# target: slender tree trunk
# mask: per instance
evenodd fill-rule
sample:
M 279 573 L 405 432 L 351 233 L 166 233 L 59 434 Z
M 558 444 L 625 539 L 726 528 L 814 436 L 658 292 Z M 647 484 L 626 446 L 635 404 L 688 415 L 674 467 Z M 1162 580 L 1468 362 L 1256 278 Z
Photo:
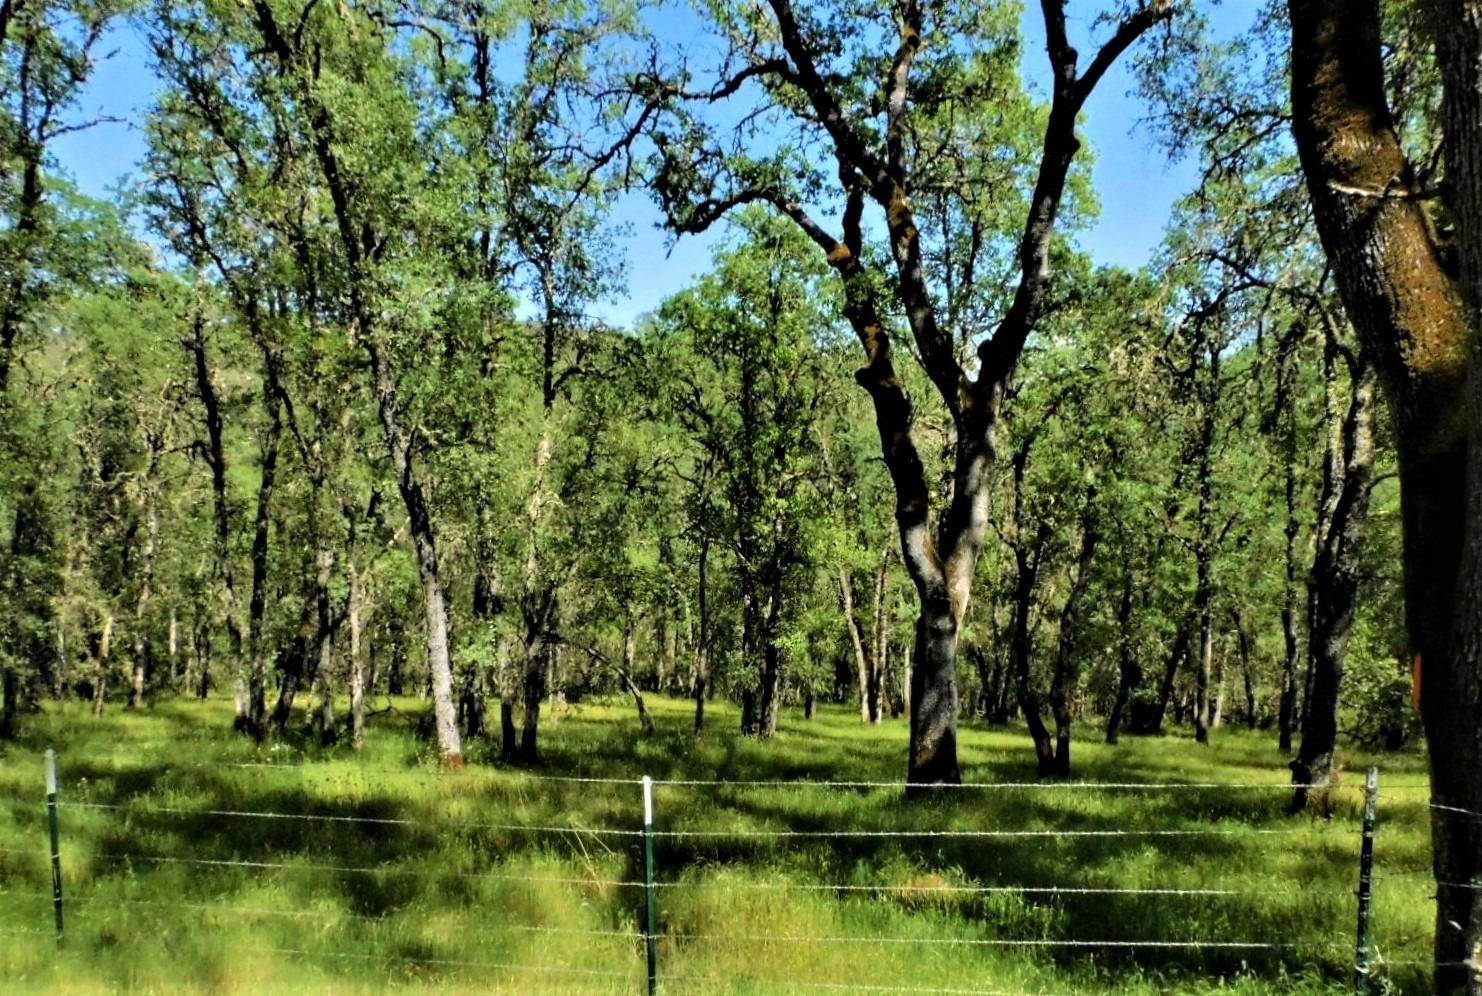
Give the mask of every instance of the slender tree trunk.
M 1297 511 L 1297 467 L 1298 451 L 1295 400 L 1294 396 L 1287 401 L 1288 409 L 1284 414 L 1285 426 L 1285 463 L 1284 490 L 1286 514 L 1285 535 L 1285 572 L 1281 618 L 1284 648 L 1278 715 L 1279 750 L 1286 753 L 1291 751 L 1297 698 L 1297 679 L 1301 656 L 1296 609 L 1298 576 L 1297 545 L 1300 527 Z
M 137 710 L 143 707 L 147 673 L 151 650 L 147 626 L 147 612 L 152 590 L 158 544 L 159 518 L 157 504 L 152 494 L 150 481 L 157 457 L 151 454 L 150 471 L 145 478 L 146 536 L 142 560 L 140 584 L 135 607 L 135 626 L 131 683 L 128 708 Z
M 335 687 L 333 671 L 333 629 L 328 626 L 321 626 L 318 635 L 318 664 L 315 677 L 316 721 L 317 731 L 321 744 L 328 746 L 334 744 L 339 739 L 335 723 L 334 697 Z
M 423 592 L 427 661 L 431 681 L 435 729 L 440 759 L 444 765 L 458 767 L 464 763 L 453 700 L 451 658 L 448 631 L 448 615 L 433 524 L 423 489 L 412 462 L 410 435 L 401 422 L 396 403 L 394 381 L 378 347 L 368 347 L 379 413 L 392 458 L 392 465 L 408 516 L 408 524 Z
M 1124 571 L 1122 589 L 1117 612 L 1119 657 L 1118 662 L 1118 683 L 1114 701 L 1108 716 L 1105 738 L 1107 744 L 1118 744 L 1121 724 L 1130 699 L 1142 682 L 1142 670 L 1136 658 L 1132 632 L 1132 573 L 1129 565 Z
M 357 751 L 363 749 L 366 715 L 366 668 L 362 651 L 363 617 L 362 605 L 364 596 L 363 584 L 355 563 L 352 559 L 347 565 L 349 587 L 348 604 L 350 695 L 350 728 L 352 748 Z
M 266 732 L 266 682 L 268 670 L 266 641 L 264 637 L 270 544 L 271 502 L 275 482 L 279 442 L 282 426 L 278 394 L 269 391 L 265 400 L 268 411 L 268 426 L 262 442 L 260 485 L 258 490 L 255 526 L 251 553 L 252 585 L 249 601 L 248 632 L 250 663 L 247 679 L 248 706 L 244 730 L 256 740 L 261 740 Z
M 243 641 L 238 614 L 231 547 L 231 521 L 223 438 L 224 427 L 219 398 L 215 388 L 206 347 L 205 316 L 198 304 L 192 312 L 192 336 L 185 344 L 193 359 L 196 393 L 202 404 L 207 437 L 206 459 L 211 472 L 212 484 L 214 540 L 218 575 L 221 583 L 222 615 L 228 638 L 229 669 L 232 674 L 235 700 L 235 728 L 244 732 L 249 724 L 247 685 L 244 672 Z M 205 699 L 208 686 L 208 671 L 203 667 L 200 699 Z
M 891 548 L 887 547 L 882 551 L 875 573 L 872 600 L 871 623 L 871 636 L 869 662 L 871 670 L 870 681 L 870 710 L 871 722 L 877 724 L 882 720 L 883 685 L 888 661 L 889 638 L 885 615 L 885 608 L 888 591 L 889 567 L 892 556 Z
M 705 703 L 709 679 L 710 623 L 708 596 L 708 560 L 710 549 L 710 537 L 703 534 L 700 541 L 697 582 L 698 636 L 695 648 L 695 668 L 692 695 L 695 705 L 693 736 L 697 738 L 703 735 Z
M 1232 607 L 1231 612 L 1231 620 L 1236 634 L 1239 656 L 1241 662 L 1246 725 L 1248 729 L 1253 730 L 1257 727 L 1257 702 L 1255 688 L 1254 667 L 1250 637 L 1244 626 L 1244 621 L 1239 611 Z
M 1368 370 L 1356 366 L 1352 371 L 1352 397 L 1341 427 L 1341 452 L 1334 454 L 1336 500 L 1313 566 L 1315 609 L 1310 643 L 1314 677 L 1312 697 L 1302 731 L 1301 747 L 1291 766 L 1296 789 L 1291 807 L 1294 812 L 1304 808 L 1310 791 L 1302 786 L 1316 785 L 1320 809 L 1326 813 L 1326 787 L 1331 779 L 1338 729 L 1339 701 L 1345 651 L 1358 597 L 1361 566 L 1359 562 L 1366 528 L 1374 447 L 1371 425 L 1373 382 Z
M 852 582 L 847 568 L 840 566 L 837 571 L 840 596 L 840 604 L 854 654 L 858 680 L 860 721 L 865 724 L 872 722 L 870 703 L 871 694 L 870 683 L 870 669 L 861 633 L 854 612 L 854 604 Z
M 1198 483 L 1197 532 L 1195 544 L 1196 580 L 1194 607 L 1198 636 L 1198 654 L 1196 671 L 1194 717 L 1196 742 L 1208 743 L 1212 706 L 1210 695 L 1213 660 L 1213 562 L 1215 554 L 1213 491 L 1213 463 L 1220 371 L 1220 353 L 1216 346 L 1208 345 L 1207 381 L 1200 393 L 1202 410 L 1198 451 Z
M 101 716 L 105 708 L 107 687 L 110 669 L 112 665 L 111 652 L 115 620 L 111 609 L 105 609 L 98 641 L 98 648 L 95 671 L 95 681 L 92 702 L 92 712 L 94 716 Z

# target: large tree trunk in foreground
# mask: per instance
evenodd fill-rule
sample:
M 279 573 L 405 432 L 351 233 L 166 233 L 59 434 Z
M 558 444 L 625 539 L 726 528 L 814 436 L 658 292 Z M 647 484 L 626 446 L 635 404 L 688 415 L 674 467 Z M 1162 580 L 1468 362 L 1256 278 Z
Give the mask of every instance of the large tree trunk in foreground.
M 1455 628 L 1446 668 L 1437 668 L 1430 658 L 1424 659 L 1422 708 L 1425 718 L 1433 787 L 1432 821 L 1438 896 L 1436 956 L 1438 989 L 1466 984 L 1470 993 L 1482 993 L 1482 810 L 1482 4 L 1475 0 L 1431 0 L 1430 6 L 1444 88 L 1445 158 L 1448 202 L 1456 222 L 1461 292 L 1470 318 L 1469 449 L 1467 480 L 1466 534 L 1455 597 Z M 1469 965 L 1439 967 L 1451 960 L 1466 960 Z
M 1478 572 L 1461 573 L 1462 554 L 1474 565 L 1477 536 L 1468 537 L 1466 385 L 1472 332 L 1423 202 L 1413 197 L 1414 175 L 1399 142 L 1386 98 L 1378 0 L 1289 0 L 1293 39 L 1293 129 L 1319 232 L 1350 319 L 1373 359 L 1389 400 L 1400 471 L 1407 632 L 1417 664 L 1434 803 L 1482 812 L 1482 647 L 1477 640 Z M 1482 980 L 1467 963 L 1477 957 L 1482 930 L 1482 822 L 1433 809 L 1433 848 L 1437 893 L 1435 990 L 1441 993 L 1482 993 Z M 1476 223 L 1475 120 L 1465 109 L 1477 106 L 1477 9 L 1468 0 L 1433 0 L 1441 16 L 1439 52 L 1446 84 L 1448 181 L 1456 195 L 1464 272 L 1476 277 Z M 1453 641 L 1453 619 L 1468 638 Z M 1482 520 L 1482 508 L 1472 509 L 1471 522 Z M 1472 501 L 1482 501 L 1482 488 L 1473 487 Z

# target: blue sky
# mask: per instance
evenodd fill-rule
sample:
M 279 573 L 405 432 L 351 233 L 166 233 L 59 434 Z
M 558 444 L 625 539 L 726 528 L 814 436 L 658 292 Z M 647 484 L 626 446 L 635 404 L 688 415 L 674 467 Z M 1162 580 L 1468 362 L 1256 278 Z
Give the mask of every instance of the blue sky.
M 1193 163 L 1168 163 L 1139 122 L 1145 111 L 1134 95 L 1129 60 L 1123 58 L 1103 80 L 1086 106 L 1081 136 L 1094 155 L 1093 180 L 1101 205 L 1101 215 L 1078 241 L 1098 262 L 1136 268 L 1146 262 L 1160 241 L 1174 201 L 1193 186 L 1196 175 Z M 78 117 L 107 116 L 122 119 L 61 137 L 55 144 L 56 157 L 85 193 L 101 197 L 123 177 L 136 172 L 145 148 L 138 124 L 149 107 L 155 87 L 144 42 L 132 27 L 122 26 L 112 31 L 103 50 L 112 54 L 99 64 L 82 97 Z M 620 202 L 617 219 L 632 231 L 625 246 L 629 263 L 628 294 L 621 299 L 602 303 L 596 311 L 609 321 L 624 326 L 707 269 L 714 236 L 686 238 L 670 249 L 666 236 L 656 229 L 657 213 L 645 197 L 634 193 Z M 1037 4 L 1031 3 L 1025 17 L 1025 75 L 1040 96 L 1046 92 L 1047 74 Z M 1228 35 L 1249 26 L 1255 0 L 1235 0 L 1209 10 L 1217 35 Z M 1072 0 L 1068 6 L 1072 43 L 1080 47 L 1083 63 L 1089 59 L 1091 19 L 1102 4 Z

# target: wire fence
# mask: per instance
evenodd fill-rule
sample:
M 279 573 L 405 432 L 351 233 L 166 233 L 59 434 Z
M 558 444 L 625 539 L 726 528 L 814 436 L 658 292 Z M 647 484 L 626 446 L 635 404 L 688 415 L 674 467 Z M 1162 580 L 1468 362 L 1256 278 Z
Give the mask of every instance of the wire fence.
M 347 961 L 598 980 L 624 990 L 723 986 L 758 980 L 662 970 L 660 955 L 687 954 L 686 964 L 707 946 L 1008 950 L 1105 957 L 1155 953 L 1175 957 L 1308 958 L 1318 949 L 1332 966 L 1350 958 L 1359 988 L 1393 968 L 1421 962 L 1385 959 L 1368 931 L 1373 882 L 1424 880 L 1420 870 L 1372 871 L 1378 793 L 1373 771 L 1364 792 L 1363 818 L 1325 831 L 1331 840 L 1360 843 L 1357 855 L 1338 849 L 1332 860 L 1352 860 L 1353 889 L 1317 888 L 1294 883 L 1215 887 L 1154 881 L 1139 885 L 921 880 L 776 881 L 733 875 L 707 879 L 704 874 L 727 870 L 726 863 L 685 852 L 686 843 L 896 841 L 1021 841 L 1041 844 L 1120 839 L 1153 843 L 1175 839 L 1271 841 L 1313 833 L 1310 823 L 1295 821 L 1275 828 L 1242 822 L 1176 827 L 962 827 L 900 828 L 735 826 L 726 828 L 674 826 L 688 811 L 676 803 L 671 820 L 662 805 L 655 820 L 655 791 L 733 793 L 776 790 L 900 792 L 912 787 L 899 782 L 810 780 L 636 779 L 513 773 L 510 782 L 642 788 L 643 820 L 630 825 L 437 819 L 434 829 L 563 841 L 573 854 L 586 854 L 587 842 L 632 842 L 643 853 L 607 850 L 638 874 L 542 874 L 510 870 L 510 852 L 483 855 L 506 864 L 474 870 L 407 867 L 394 856 L 385 864 L 265 859 L 261 856 L 193 856 L 104 847 L 70 849 L 59 838 L 61 812 L 108 814 L 117 825 L 194 820 L 329 824 L 378 830 L 428 827 L 428 820 L 368 814 L 162 805 L 146 797 L 111 801 L 65 797 L 58 791 L 53 756 L 48 752 L 46 809 L 51 849 L 0 847 L 0 855 L 49 856 L 53 890 L 14 888 L 13 876 L 0 877 L 0 899 L 32 905 L 27 922 L 0 922 L 0 933 L 65 936 L 64 922 L 72 927 L 129 909 L 213 917 L 358 924 L 369 930 L 411 930 L 402 909 L 374 913 L 194 900 L 201 897 L 139 898 L 117 895 L 107 870 L 139 864 L 284 875 L 323 874 L 476 882 L 628 892 L 613 908 L 623 913 L 606 925 L 523 922 L 505 915 L 497 932 L 615 943 L 628 971 L 510 960 L 276 946 L 232 948 L 235 952 Z M 661 926 L 662 897 L 717 888 L 745 894 L 832 895 L 840 899 L 1015 897 L 1035 904 L 1091 899 L 1199 900 L 1217 904 L 1245 899 L 1319 904 L 1331 925 L 1318 946 L 1284 937 L 1194 936 L 1068 936 L 1021 936 L 982 917 L 957 924 L 963 933 L 691 929 L 682 917 Z M 1323 791 L 1334 786 L 1211 782 L 972 782 L 931 788 L 953 793 L 1024 792 L 1146 793 Z M 1003 990 L 786 979 L 774 980 L 781 990 L 999 994 Z M 91 889 L 63 885 L 63 859 L 86 861 Z M 1482 813 L 1432 802 L 1428 810 L 1440 818 L 1479 819 Z M 295 764 L 221 763 L 183 767 L 305 770 Z M 49 902 L 55 931 L 39 925 Z M 409 774 L 423 769 L 384 769 Z

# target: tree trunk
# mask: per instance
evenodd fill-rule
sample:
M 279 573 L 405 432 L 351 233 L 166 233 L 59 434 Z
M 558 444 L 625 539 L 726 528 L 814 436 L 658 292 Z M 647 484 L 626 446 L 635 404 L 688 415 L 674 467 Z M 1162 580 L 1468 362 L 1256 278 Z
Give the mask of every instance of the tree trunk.
M 334 744 L 338 737 L 335 725 L 333 667 L 333 634 L 331 626 L 323 625 L 319 628 L 318 643 L 318 664 L 315 677 L 316 719 L 317 731 L 321 744 L 328 746 Z
M 112 611 L 105 609 L 99 637 L 95 671 L 95 680 L 91 708 L 94 716 L 100 716 L 104 713 L 109 672 L 111 665 L 111 650 L 115 620 Z
M 1482 521 L 1482 510 L 1466 505 L 1482 499 L 1482 489 L 1467 482 L 1466 382 L 1473 338 L 1461 297 L 1422 201 L 1410 196 L 1415 177 L 1397 136 L 1386 98 L 1378 0 L 1356 4 L 1331 0 L 1288 0 L 1293 36 L 1292 81 L 1293 130 L 1318 228 L 1349 317 L 1373 359 L 1389 399 L 1400 472 L 1407 631 L 1421 681 L 1421 709 L 1428 741 L 1433 802 L 1482 812 L 1482 692 L 1473 614 L 1479 602 L 1474 537 L 1467 537 L 1467 522 Z M 1438 51 L 1445 91 L 1447 180 L 1460 235 L 1463 287 L 1475 299 L 1478 265 L 1476 134 L 1478 16 L 1470 0 L 1436 0 Z M 1472 969 L 1482 936 L 1482 824 L 1432 813 L 1437 898 L 1435 991 L 1482 993 L 1478 974 Z
M 267 649 L 264 633 L 268 580 L 272 494 L 275 484 L 279 442 L 282 426 L 279 394 L 266 388 L 264 402 L 268 413 L 268 424 L 262 441 L 260 482 L 258 490 L 254 533 L 251 551 L 252 585 L 249 598 L 248 635 L 250 663 L 246 679 L 247 709 L 240 725 L 241 730 L 260 742 L 266 733 L 266 707 Z
M 763 662 L 757 692 L 756 735 L 766 738 L 775 735 L 776 731 L 783 688 L 783 660 L 779 641 L 781 624 L 782 598 L 781 585 L 777 584 L 769 594 L 766 613 L 763 619 L 761 637 Z
M 228 638 L 229 669 L 233 677 L 235 700 L 235 728 L 241 731 L 248 727 L 248 698 L 243 663 L 243 640 L 237 609 L 231 541 L 230 505 L 227 490 L 227 468 L 224 453 L 223 433 L 224 423 L 208 360 L 205 335 L 205 317 L 199 304 L 192 311 L 192 338 L 186 341 L 186 347 L 192 355 L 197 395 L 202 403 L 207 436 L 206 458 L 212 478 L 214 540 L 218 573 L 222 590 L 222 614 Z M 208 686 L 208 671 L 202 668 L 200 699 L 205 699 Z
M 1297 696 L 1297 679 L 1300 663 L 1300 646 L 1296 610 L 1296 599 L 1298 578 L 1297 547 L 1300 525 L 1297 513 L 1297 470 L 1298 448 L 1295 397 L 1288 399 L 1288 409 L 1285 413 L 1285 460 L 1284 491 L 1286 515 L 1285 534 L 1285 572 L 1281 618 L 1284 646 L 1278 714 L 1279 751 L 1286 753 L 1291 751 Z
M 862 637 L 854 612 L 852 582 L 847 568 L 840 566 L 837 571 L 840 596 L 840 603 L 846 627 L 854 654 L 858 680 L 860 721 L 865 724 L 872 722 L 870 703 L 871 694 L 870 685 L 871 679 L 869 666 Z
M 888 635 L 885 617 L 885 607 L 888 584 L 888 573 L 892 550 L 888 547 L 882 551 L 875 573 L 871 618 L 871 645 L 870 664 L 872 671 L 870 678 L 870 722 L 877 724 L 882 721 L 882 706 L 883 684 L 888 663 Z
M 1095 506 L 1096 494 L 1094 486 L 1087 497 L 1081 525 L 1081 544 L 1071 588 L 1061 614 L 1059 638 L 1051 690 L 1051 709 L 1056 725 L 1056 732 L 1052 771 L 1040 772 L 1064 778 L 1069 777 L 1071 772 L 1070 754 L 1072 725 L 1071 696 L 1079 677 L 1077 641 L 1081 624 L 1081 606 L 1091 579 L 1091 569 L 1100 535 Z
M 1335 498 L 1332 514 L 1318 539 L 1319 545 L 1312 571 L 1315 609 L 1310 644 L 1314 678 L 1312 696 L 1302 730 L 1301 748 L 1291 764 L 1296 791 L 1290 807 L 1294 813 L 1305 807 L 1310 792 L 1304 786 L 1318 786 L 1319 808 L 1326 814 L 1326 787 L 1331 779 L 1338 729 L 1339 701 L 1345 650 L 1354 617 L 1360 582 L 1360 554 L 1366 529 L 1374 448 L 1371 421 L 1373 382 L 1367 369 L 1356 364 L 1351 370 L 1351 401 L 1341 426 L 1341 451 L 1333 454 Z
M 354 560 L 347 564 L 349 587 L 348 604 L 350 695 L 350 729 L 352 750 L 363 750 L 366 713 L 366 669 L 362 650 L 363 614 L 362 610 L 363 586 Z
M 167 651 L 170 664 L 170 683 L 172 688 L 178 690 L 184 684 L 180 661 L 177 606 L 171 605 L 167 631 Z
M 704 712 L 709 676 L 710 626 L 708 598 L 708 561 L 710 542 L 708 535 L 702 535 L 698 562 L 697 593 L 699 628 L 695 649 L 695 667 L 692 694 L 695 705 L 693 733 L 696 738 L 702 737 L 704 729 Z
M 0 669 L 0 697 L 4 698 L 0 706 L 0 739 L 11 740 L 15 738 L 18 728 L 17 716 L 19 707 L 20 687 L 19 674 L 16 668 L 8 665 Z
M 1194 716 L 1196 742 L 1207 743 L 1211 718 L 1210 688 L 1213 662 L 1213 562 L 1215 553 L 1213 494 L 1213 464 L 1220 372 L 1220 353 L 1217 346 L 1200 344 L 1208 351 L 1207 380 L 1199 394 L 1202 408 L 1198 449 L 1198 482 L 1197 531 L 1195 543 L 1196 583 L 1194 610 L 1198 634 L 1198 655 L 1196 672 Z
M 377 347 L 368 345 L 379 413 L 400 490 L 408 516 L 408 525 L 423 593 L 427 657 L 432 689 L 434 720 L 440 760 L 443 765 L 458 767 L 463 764 L 461 739 L 457 728 L 453 697 L 447 609 L 433 524 L 422 486 L 412 462 L 410 434 L 401 423 L 396 404 L 394 380 Z
M 149 470 L 145 475 L 146 537 L 141 567 L 141 579 L 135 607 L 135 627 L 131 682 L 128 708 L 137 710 L 143 707 L 148 665 L 151 651 L 147 625 L 147 612 L 152 590 L 158 544 L 159 518 L 157 504 L 152 494 L 150 481 L 158 456 L 152 452 Z
M 1160 682 L 1157 699 L 1150 702 L 1133 701 L 1129 718 L 1129 732 L 1142 735 L 1161 734 L 1164 721 L 1173 698 L 1176 677 L 1180 666 L 1188 656 L 1190 620 L 1186 618 L 1181 624 L 1167 658 Z
M 1105 739 L 1107 744 L 1116 745 L 1119 740 L 1121 723 L 1131 697 L 1142 683 L 1142 670 L 1136 659 L 1132 633 L 1132 574 L 1130 566 L 1124 571 L 1122 590 L 1117 613 L 1119 654 L 1118 683 L 1114 701 L 1108 716 Z
M 1236 634 L 1239 656 L 1241 660 L 1246 724 L 1248 729 L 1253 730 L 1257 727 L 1257 702 L 1255 690 L 1254 667 L 1250 637 L 1243 624 L 1243 619 L 1237 608 L 1231 608 L 1231 620 Z

